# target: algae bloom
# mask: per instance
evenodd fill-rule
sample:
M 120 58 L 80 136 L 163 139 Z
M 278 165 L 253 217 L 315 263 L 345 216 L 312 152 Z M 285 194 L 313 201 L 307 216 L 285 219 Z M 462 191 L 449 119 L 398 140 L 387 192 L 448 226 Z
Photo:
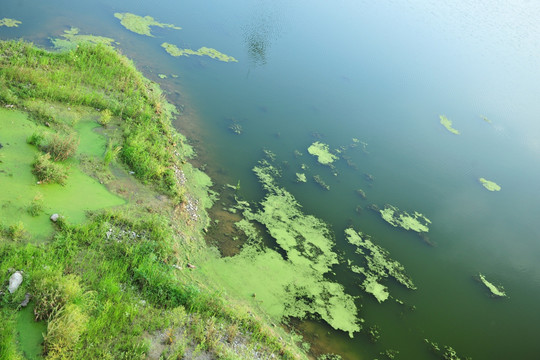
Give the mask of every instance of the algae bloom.
M 0 28 L 1 26 L 12 27 L 19 27 L 17 26 L 23 22 L 14 19 L 6 18 L 2 18 L 4 19 L 0 19 Z
M 127 29 L 138 34 L 154 37 L 152 36 L 150 26 L 155 26 L 163 28 L 170 28 L 179 30 L 182 28 L 176 26 L 172 24 L 167 24 L 156 21 L 153 17 L 149 16 L 142 17 L 131 13 L 115 13 L 114 16 L 120 20 L 122 25 Z
M 501 189 L 501 187 L 499 185 L 492 181 L 487 180 L 484 178 L 479 178 L 480 183 L 488 190 L 491 191 L 500 191 Z
M 380 211 L 382 218 L 390 224 L 395 227 L 400 227 L 406 230 L 411 230 L 420 233 L 429 231 L 429 225 L 432 222 L 422 214 L 415 211 L 413 215 L 411 215 L 405 211 L 401 211 L 394 206 L 390 205 L 385 205 L 384 209 Z
M 507 296 L 502 287 L 498 287 L 493 284 L 487 280 L 483 274 L 479 273 L 478 276 L 480 280 L 489 290 L 493 296 L 498 297 L 505 297 Z
M 347 228 L 345 232 L 348 242 L 357 247 L 356 253 L 364 257 L 366 264 L 364 267 L 352 266 L 351 270 L 356 273 L 364 275 L 365 279 L 362 284 L 364 291 L 371 294 L 376 298 L 378 302 L 383 302 L 390 296 L 387 287 L 380 282 L 386 278 L 391 277 L 410 290 L 415 290 L 416 288 L 412 281 L 405 272 L 403 265 L 392 259 L 386 250 L 372 242 L 369 236 L 358 232 L 351 228 Z
M 309 154 L 317 157 L 318 162 L 324 165 L 331 165 L 334 161 L 338 159 L 338 157 L 330 152 L 327 144 L 322 143 L 318 142 L 315 142 L 309 146 L 308 150 Z
M 164 43 L 160 45 L 171 55 L 176 57 L 183 56 L 189 57 L 190 55 L 197 56 L 207 56 L 214 59 L 224 62 L 239 62 L 235 58 L 222 53 L 212 48 L 202 47 L 197 50 L 187 49 L 179 49 L 176 45 L 168 43 Z
M 57 38 L 51 40 L 55 49 L 65 51 L 73 49 L 80 43 L 87 42 L 95 44 L 101 44 L 105 45 L 110 46 L 116 41 L 111 38 L 101 36 L 89 35 L 83 35 L 79 34 L 79 29 L 75 27 L 71 27 L 70 30 L 65 30 L 64 34 L 60 35 L 65 39 Z
M 307 179 L 305 173 L 296 173 L 296 176 L 297 182 L 303 182 L 303 183 L 307 182 Z
M 454 134 L 459 135 L 460 133 L 460 132 L 452 127 L 452 121 L 445 116 L 444 115 L 440 115 L 440 123 L 449 131 Z

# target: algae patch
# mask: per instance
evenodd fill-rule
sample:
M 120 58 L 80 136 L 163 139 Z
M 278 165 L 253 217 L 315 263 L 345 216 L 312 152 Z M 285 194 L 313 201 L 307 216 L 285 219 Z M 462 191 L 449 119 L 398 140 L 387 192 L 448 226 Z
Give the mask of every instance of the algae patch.
M 296 173 L 296 181 L 299 182 L 303 182 L 303 183 L 307 182 L 307 178 L 305 174 L 306 173 Z
M 501 187 L 499 185 L 492 181 L 487 180 L 484 178 L 479 178 L 480 183 L 488 190 L 491 191 L 500 191 L 501 189 Z
M 493 284 L 487 280 L 485 276 L 479 272 L 478 277 L 480 280 L 491 293 L 494 297 L 505 297 L 507 296 L 503 288 L 502 287 L 498 287 Z
M 312 155 L 317 157 L 318 162 L 324 165 L 331 165 L 334 161 L 338 159 L 338 157 L 330 152 L 327 144 L 321 143 L 317 141 L 311 144 L 308 148 L 308 153 Z
M 85 42 L 96 44 L 102 44 L 107 46 L 111 46 L 116 43 L 114 39 L 106 37 L 93 35 L 85 35 L 79 34 L 80 29 L 71 26 L 70 30 L 65 30 L 64 34 L 60 35 L 64 38 L 58 38 L 50 39 L 55 49 L 65 51 L 73 49 L 79 44 Z
M 380 210 L 379 211 L 383 219 L 393 226 L 396 227 L 400 227 L 406 230 L 411 230 L 419 233 L 428 232 L 429 230 L 429 224 L 431 224 L 430 220 L 422 214 L 415 211 L 413 215 L 411 215 L 405 211 L 401 211 L 394 206 L 390 205 L 385 205 L 384 209 Z
M 131 13 L 115 13 L 114 16 L 119 19 L 122 25 L 127 29 L 138 34 L 154 37 L 152 36 L 150 27 L 153 26 L 164 28 L 170 28 L 179 30 L 182 28 L 171 24 L 160 23 L 150 16 L 146 16 L 142 17 Z
M 171 55 L 175 57 L 185 56 L 187 57 L 192 56 L 207 56 L 214 59 L 224 62 L 239 62 L 234 57 L 224 54 L 220 52 L 215 49 L 206 47 L 202 47 L 197 50 L 187 49 L 179 49 L 176 45 L 168 43 L 162 43 L 161 46 Z
M 244 298 L 256 303 L 277 320 L 283 320 L 289 317 L 302 318 L 309 316 L 319 317 L 335 329 L 347 332 L 351 336 L 360 329 L 357 319 L 357 310 L 352 297 L 346 294 L 342 285 L 325 279 L 325 274 L 330 273 L 333 266 L 338 263 L 338 255 L 333 251 L 334 241 L 330 231 L 326 224 L 316 217 L 304 214 L 293 195 L 277 185 L 275 180 L 279 175 L 279 171 L 263 159 L 253 170 L 259 179 L 266 193 L 266 197 L 260 203 L 257 211 L 244 202 L 238 204 L 238 208 L 242 210 L 245 219 L 237 223 L 237 227 L 245 231 L 249 238 L 253 239 L 257 233 L 251 223 L 257 223 L 264 226 L 268 235 L 274 239 L 281 252 L 268 248 L 260 249 L 261 239 L 249 242 L 238 255 L 233 257 L 213 259 L 204 266 L 207 275 L 227 284 Z
M 14 19 L 6 18 L 2 18 L 4 19 L 0 19 L 0 28 L 1 26 L 12 27 L 17 27 L 23 22 Z
M 351 270 L 356 273 L 364 275 L 365 279 L 362 284 L 362 288 L 368 293 L 372 294 L 379 302 L 384 302 L 390 295 L 386 286 L 380 283 L 382 280 L 391 277 L 408 289 L 415 290 L 416 288 L 409 276 L 405 272 L 404 266 L 397 261 L 391 259 L 389 254 L 386 250 L 372 242 L 369 236 L 358 232 L 351 228 L 347 228 L 345 232 L 348 242 L 357 247 L 355 252 L 365 258 L 365 267 L 352 266 Z
M 460 133 L 460 132 L 452 127 L 452 121 L 445 116 L 444 115 L 440 115 L 440 123 L 449 131 L 454 134 L 459 135 Z

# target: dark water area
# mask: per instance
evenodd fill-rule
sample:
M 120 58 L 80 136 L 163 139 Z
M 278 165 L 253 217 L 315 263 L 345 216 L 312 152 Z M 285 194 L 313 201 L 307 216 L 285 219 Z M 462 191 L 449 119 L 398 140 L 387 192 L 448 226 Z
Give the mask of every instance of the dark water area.
M 268 1 L 264 0 L 131 2 L 95 0 L 75 3 L 66 1 L 4 1 L 0 16 L 23 21 L 18 28 L 0 27 L 0 39 L 24 38 L 44 47 L 72 26 L 80 28 L 81 33 L 113 37 L 119 44 L 115 46 L 132 59 L 147 76 L 163 85 L 176 105 L 185 105 L 185 114 L 178 121 L 179 130 L 192 137 L 200 158 L 217 185 L 241 183 L 241 196 L 252 202 L 262 198 L 261 188 L 251 169 L 264 156 L 263 149 L 272 151 L 284 169 L 280 184 L 295 196 L 305 212 L 327 221 L 335 235 L 337 250 L 354 258 L 353 249 L 345 240 L 344 229 L 349 226 L 368 234 L 404 266 L 418 288 L 414 292 L 389 282 L 390 294 L 406 302 L 403 306 L 390 301 L 381 304 L 360 289 L 358 277 L 341 265 L 336 267 L 336 277 L 351 295 L 359 296 L 360 316 L 380 329 L 381 338 L 375 345 L 362 333 L 352 339 L 320 322 L 306 321 L 298 325 L 314 343 L 315 350 L 340 353 L 345 359 L 374 359 L 387 349 L 399 350 L 398 359 L 434 359 L 423 338 L 453 347 L 459 354 L 477 359 L 537 359 L 539 352 L 540 312 L 536 311 L 540 297 L 540 205 L 540 102 L 536 99 L 540 93 L 540 3 L 521 1 L 511 3 L 490 1 L 441 3 L 436 1 Z M 429 233 L 430 247 L 415 233 L 393 228 L 366 206 L 373 203 L 381 207 L 388 203 L 410 212 L 419 211 L 432 221 Z M 130 12 L 179 26 L 182 30 L 152 28 L 153 38 L 128 32 L 112 14 L 116 12 Z M 336 175 L 306 152 L 313 141 L 324 142 L 334 149 L 351 144 L 355 138 L 368 144 L 347 150 L 348 164 L 343 158 L 335 164 Z M 238 59 L 238 63 L 224 63 L 205 57 L 171 57 L 160 46 L 163 41 L 194 50 L 206 45 Z M 494 299 L 474 277 L 479 273 L 506 290 L 508 298 Z M 485 190 L 477 179 L 484 177 L 502 186 L 498 193 Z M 461 134 L 453 135 L 439 123 L 439 115 L 446 115 Z M 307 184 L 295 182 L 302 163 L 309 167 Z M 332 188 L 326 192 L 310 179 L 317 174 Z M 229 131 L 232 121 L 242 126 L 241 136 Z M 363 188 L 368 199 L 362 200 L 354 190 Z M 372 174 L 374 181 L 368 181 L 365 174 Z

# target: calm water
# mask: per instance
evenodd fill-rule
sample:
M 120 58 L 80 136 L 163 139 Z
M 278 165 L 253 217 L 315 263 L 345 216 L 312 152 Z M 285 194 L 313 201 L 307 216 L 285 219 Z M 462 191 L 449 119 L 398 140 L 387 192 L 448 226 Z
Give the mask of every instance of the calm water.
M 373 346 L 363 334 L 351 339 L 318 323 L 306 322 L 300 325 L 319 347 L 342 354 L 347 359 L 372 359 L 385 349 L 400 350 L 399 359 L 433 359 L 422 339 L 428 338 L 475 359 L 537 359 L 540 348 L 537 336 L 540 330 L 540 263 L 540 207 L 540 103 L 537 98 L 540 93 L 540 3 L 525 1 L 457 1 L 444 4 L 439 1 L 303 1 L 264 0 L 132 2 L 134 1 L 93 1 L 75 5 L 67 1 L 2 1 L 0 16 L 22 20 L 20 28 L 0 28 L 0 38 L 24 38 L 49 47 L 48 37 L 56 37 L 71 26 L 80 27 L 81 33 L 115 37 L 122 52 L 135 60 L 141 70 L 169 90 L 173 101 L 186 105 L 186 115 L 178 121 L 179 130 L 195 138 L 201 162 L 208 163 L 207 169 L 219 184 L 241 181 L 243 197 L 255 202 L 262 194 L 251 169 L 267 149 L 276 153 L 278 161 L 288 162 L 281 184 L 296 196 L 306 212 L 328 221 L 336 235 L 337 248 L 350 253 L 342 232 L 349 224 L 370 235 L 404 265 L 419 289 L 411 293 L 391 284 L 389 291 L 417 309 L 411 312 L 391 302 L 379 304 L 372 298 L 363 295 L 361 314 L 369 325 L 376 324 L 381 328 L 381 340 Z M 393 204 L 404 210 L 421 212 L 432 220 L 430 238 L 437 246 L 427 247 L 416 235 L 393 229 L 367 208 L 358 216 L 356 206 Z M 348 152 L 358 171 L 339 161 L 337 178 L 306 154 L 316 132 L 332 148 L 350 144 L 353 137 L 368 143 L 367 154 L 359 149 Z M 154 28 L 155 39 L 128 32 L 113 16 L 113 12 L 131 12 L 183 27 L 182 31 Z M 239 63 L 223 63 L 205 58 L 172 58 L 160 48 L 162 41 L 196 49 L 205 45 L 237 58 Z M 301 163 L 306 163 L 332 187 L 325 193 L 315 183 L 295 184 L 295 173 Z M 493 282 L 504 285 L 510 298 L 498 300 L 489 298 L 483 288 L 471 277 L 481 271 Z M 361 295 L 357 280 L 340 267 L 335 273 L 351 295 Z M 448 116 L 462 135 L 454 136 L 439 124 L 439 114 Z M 477 182 L 481 176 L 501 184 L 502 192 L 488 192 Z M 240 137 L 227 129 L 232 118 L 244 128 Z M 362 201 L 353 191 L 363 187 L 369 199 Z M 158 79 L 158 74 L 178 74 L 179 78 Z M 370 187 L 363 173 L 372 174 L 376 179 Z M 294 149 L 304 153 L 304 157 L 294 158 Z

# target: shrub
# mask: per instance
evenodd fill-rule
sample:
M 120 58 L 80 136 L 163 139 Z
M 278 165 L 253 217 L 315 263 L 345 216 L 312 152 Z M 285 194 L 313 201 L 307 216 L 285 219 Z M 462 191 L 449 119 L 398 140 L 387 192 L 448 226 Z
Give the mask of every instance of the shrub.
M 55 163 L 50 160 L 51 156 L 48 152 L 45 154 L 37 155 L 34 161 L 32 173 L 37 177 L 40 182 L 45 183 L 58 183 L 64 185 L 67 178 L 67 172 L 64 166 Z
M 48 143 L 45 147 L 44 150 L 49 153 L 54 161 L 62 161 L 67 159 L 75 154 L 79 143 L 79 140 L 75 133 L 72 133 L 68 135 L 63 137 L 57 134 L 52 135 Z

